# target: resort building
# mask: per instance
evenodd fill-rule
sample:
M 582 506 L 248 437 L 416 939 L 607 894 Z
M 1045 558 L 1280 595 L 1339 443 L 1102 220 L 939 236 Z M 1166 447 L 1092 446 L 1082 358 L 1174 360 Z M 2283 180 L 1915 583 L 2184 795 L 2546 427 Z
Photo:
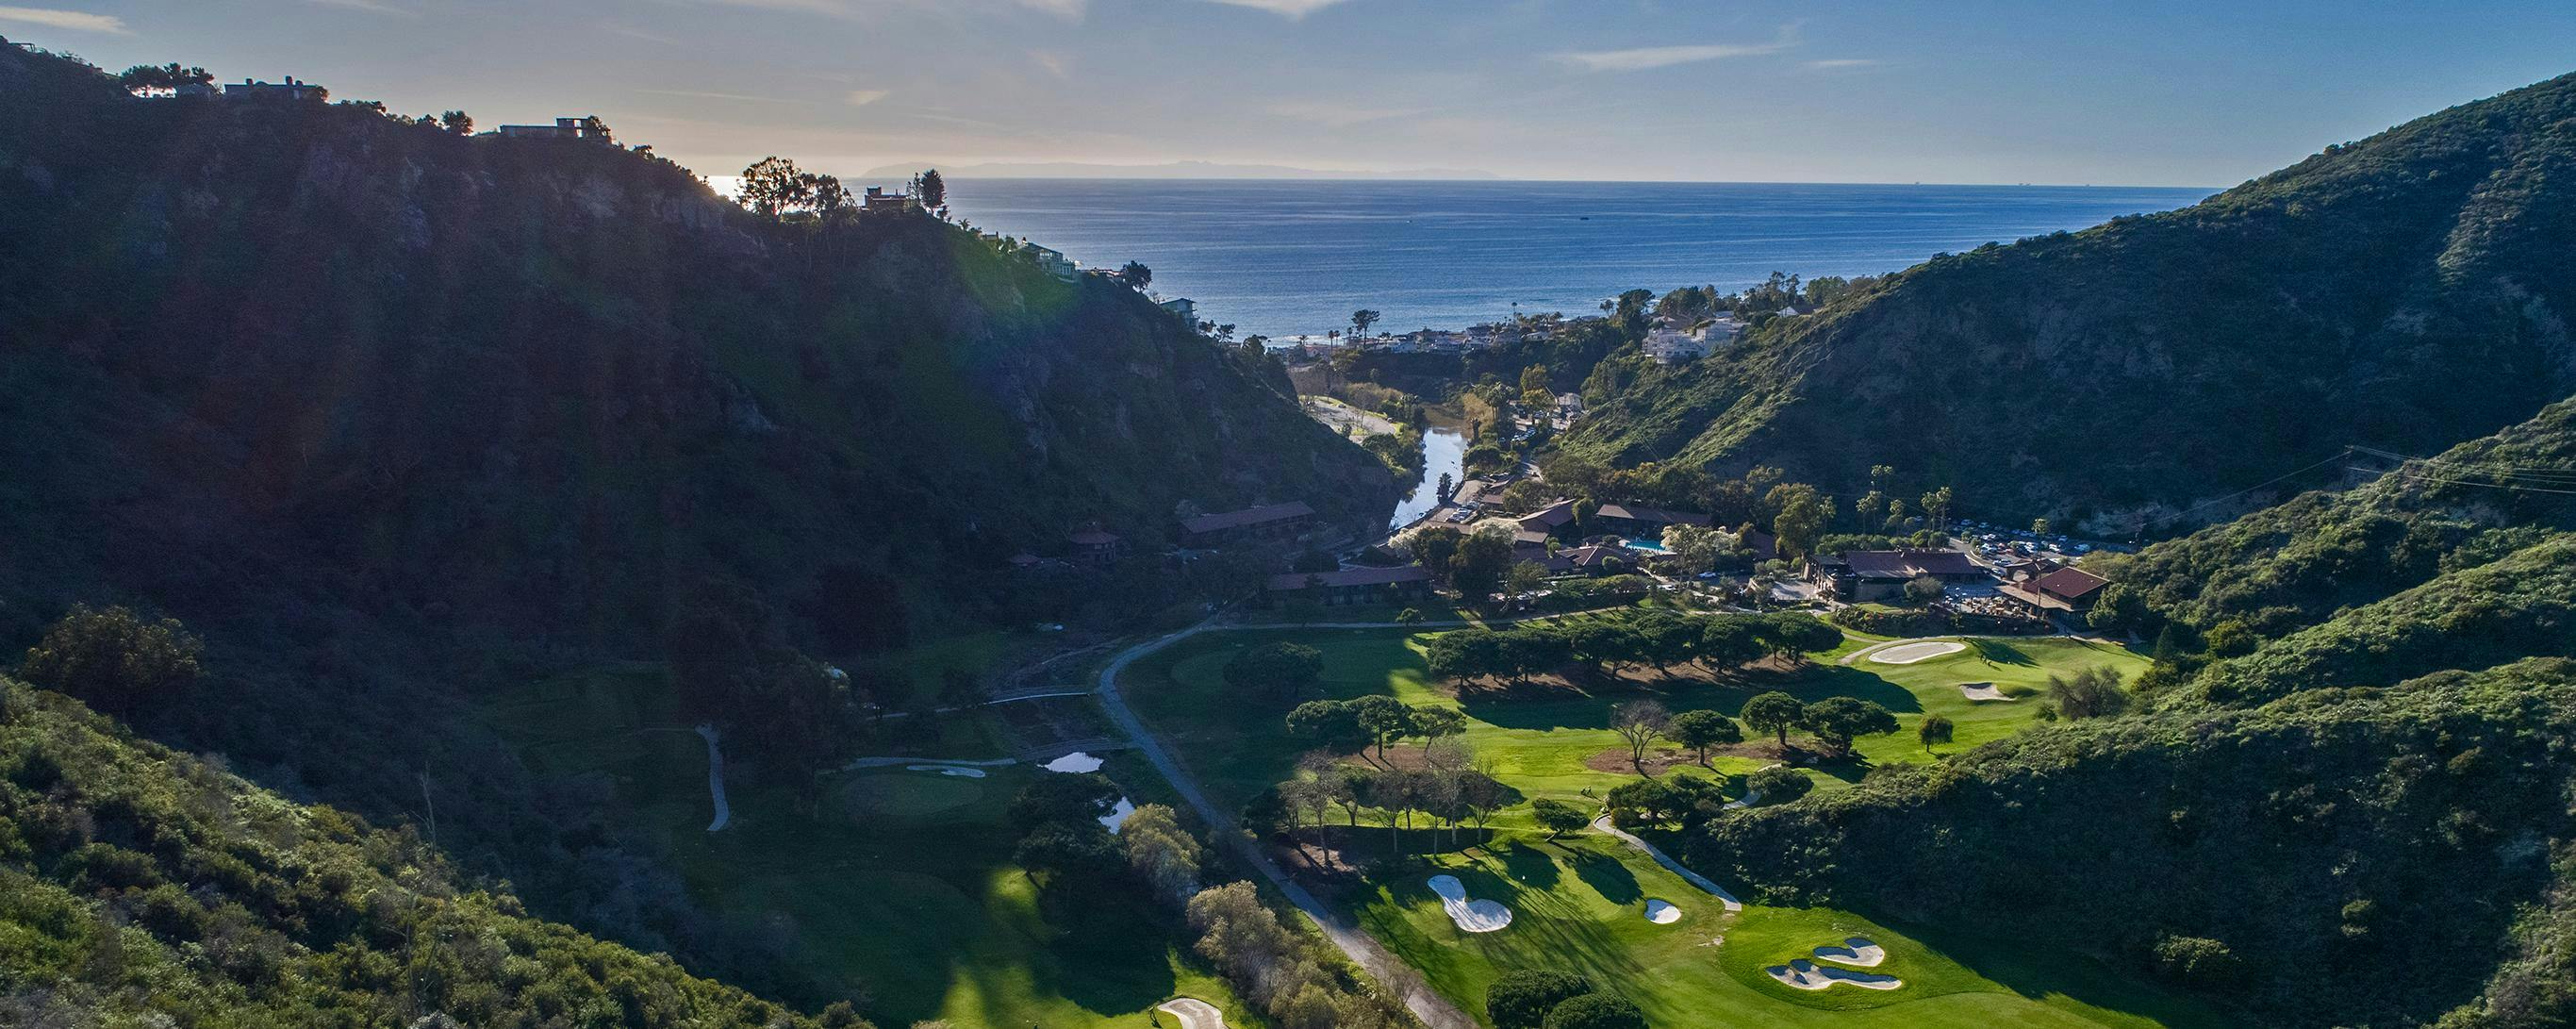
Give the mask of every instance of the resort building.
M 1355 568 L 1329 572 L 1291 573 L 1272 576 L 1265 585 L 1264 598 L 1266 602 L 1308 600 L 1328 606 L 1411 602 L 1428 595 L 1434 575 L 1427 569 L 1415 565 L 1392 568 Z
M 2002 585 L 1999 590 L 2003 595 L 2039 609 L 2044 613 L 2079 613 L 2090 609 L 2108 580 L 2075 567 L 2063 567 Z
M 1820 584 L 1829 584 L 1839 598 L 1856 603 L 1882 600 L 1902 595 L 1907 582 L 1926 577 L 1948 584 L 1989 584 L 1993 577 L 1961 551 L 1929 549 L 1904 549 L 1887 551 L 1853 551 L 1835 559 L 1821 559 L 1810 563 L 1809 577 Z

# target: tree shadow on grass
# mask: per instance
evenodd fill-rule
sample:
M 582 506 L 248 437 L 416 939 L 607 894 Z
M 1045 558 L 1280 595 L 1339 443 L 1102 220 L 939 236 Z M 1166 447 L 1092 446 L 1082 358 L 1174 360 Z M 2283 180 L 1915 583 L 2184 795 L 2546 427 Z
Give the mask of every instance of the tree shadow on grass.
M 1968 639 L 1968 644 L 1972 653 L 1988 664 L 2034 667 L 2039 663 L 2025 651 L 2010 641 L 1994 639 Z
M 2233 1027 L 2251 1024 L 2192 997 L 2158 987 L 2135 974 L 2125 973 L 2090 957 L 2053 948 L 2043 950 L 2024 943 L 1971 930 L 1857 912 L 1907 936 L 2019 996 L 2033 1001 L 2058 996 L 2097 1007 L 2142 1016 L 2171 1027 Z
M 1572 858 L 1578 877 L 1613 904 L 1624 905 L 1636 903 L 1642 899 L 1643 894 L 1633 872 L 1620 861 L 1598 853 L 1584 852 Z
M 1561 874 L 1555 861 L 1550 855 L 1536 847 L 1517 842 L 1493 851 L 1509 877 L 1533 889 L 1544 890 L 1552 889 L 1561 879 Z
M 1814 665 L 1804 674 L 1775 687 L 1791 694 L 1803 702 L 1810 703 L 1832 696 L 1849 696 L 1876 703 L 1894 713 L 1919 713 L 1922 709 L 1920 700 L 1909 690 L 1876 674 L 1851 667 L 1834 665 Z

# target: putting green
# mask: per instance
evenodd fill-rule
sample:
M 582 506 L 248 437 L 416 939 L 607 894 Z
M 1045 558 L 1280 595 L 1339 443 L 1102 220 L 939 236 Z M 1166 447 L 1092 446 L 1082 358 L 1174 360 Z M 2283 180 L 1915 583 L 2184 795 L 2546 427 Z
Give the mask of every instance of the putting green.
M 981 780 L 942 775 L 936 772 L 893 770 L 848 775 L 833 796 L 855 817 L 921 817 L 975 805 L 986 793 Z

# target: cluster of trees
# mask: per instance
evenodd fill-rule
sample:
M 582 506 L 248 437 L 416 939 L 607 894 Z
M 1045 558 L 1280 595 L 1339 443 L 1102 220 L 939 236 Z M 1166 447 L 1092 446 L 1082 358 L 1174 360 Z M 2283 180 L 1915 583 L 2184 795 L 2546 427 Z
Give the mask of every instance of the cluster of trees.
M 1478 765 L 1473 749 L 1453 734 L 1429 737 L 1423 748 L 1420 767 L 1346 764 L 1323 752 L 1303 762 L 1298 776 L 1275 786 L 1247 806 L 1245 823 L 1289 834 L 1303 850 L 1307 842 L 1299 832 L 1309 826 L 1324 830 L 1338 811 L 1344 828 L 1357 832 L 1360 814 L 1375 811 L 1388 832 L 1388 858 L 1404 854 L 1403 832 L 1421 826 L 1429 830 L 1426 846 L 1433 851 L 1451 849 L 1460 844 L 1460 829 L 1471 822 L 1480 832 L 1493 812 L 1517 802 L 1521 796 Z
M 1644 1016 L 1632 1003 L 1614 993 L 1597 989 L 1582 975 L 1551 969 L 1519 969 L 1501 975 L 1487 988 L 1486 1012 L 1497 1029 L 1646 1029 Z
M 804 217 L 823 223 L 839 222 L 855 216 L 860 206 L 855 196 L 833 175 L 802 171 L 793 161 L 772 154 L 743 169 L 741 189 L 736 199 L 756 215 L 781 221 Z
M 820 798 L 819 775 L 839 758 L 853 737 L 858 713 L 848 675 L 802 654 L 790 645 L 767 604 L 752 590 L 732 581 L 708 582 L 668 626 L 663 643 L 676 695 L 689 716 L 730 729 L 739 754 L 750 741 L 749 755 L 763 770 L 794 783 L 801 803 L 809 809 Z
M 1318 683 L 1322 666 L 1322 652 L 1316 648 L 1297 643 L 1274 643 L 1246 647 L 1230 658 L 1220 672 L 1228 686 L 1239 692 L 1265 698 L 1293 700 L 1312 690 Z
M 1428 742 L 1465 732 L 1465 716 L 1454 708 L 1412 707 L 1385 695 L 1371 695 L 1345 700 L 1320 700 L 1301 703 L 1286 716 L 1286 729 L 1294 737 L 1335 753 L 1352 753 L 1373 747 L 1376 759 L 1383 763 L 1387 744 L 1418 736 Z
M 148 705 L 166 703 L 177 698 L 202 675 L 203 642 L 174 619 L 149 620 L 122 605 L 98 609 L 76 603 L 26 654 L 18 673 L 26 682 L 73 696 L 98 709 L 121 718 L 132 719 Z
M 1113 781 L 1097 773 L 1050 773 L 1037 777 L 1016 796 L 1006 811 L 1006 820 L 1020 836 L 1013 858 L 1032 877 L 1060 896 L 1081 897 L 1113 884 L 1129 867 L 1122 841 L 1100 821 L 1113 812 L 1122 794 Z
M 2071 676 L 2051 675 L 2046 683 L 2046 716 L 2077 720 L 2118 715 L 2130 709 L 2131 698 L 2118 671 L 2107 667 L 2081 669 Z
M 1315 935 L 1292 930 L 1262 899 L 1250 882 L 1234 882 L 1197 893 L 1186 905 L 1187 924 L 1199 936 L 1193 948 L 1233 984 L 1238 993 L 1269 1016 L 1270 1023 L 1284 1029 L 1393 1029 L 1414 1024 L 1398 1003 L 1373 989 L 1362 975 Z
M 1632 665 L 1668 672 L 1672 667 L 1696 662 L 1721 671 L 1769 657 L 1793 661 L 1840 645 L 1842 631 L 1812 616 L 1788 612 L 1763 615 L 1686 616 L 1667 610 L 1617 613 L 1565 623 L 1526 623 L 1503 629 L 1467 629 L 1435 636 L 1426 648 L 1429 672 L 1450 679 L 1496 677 L 1517 683 L 1580 663 L 1597 677 Z
M 1776 538 L 1781 556 L 1789 559 L 1889 543 L 1891 535 L 1905 535 L 1917 546 L 1947 541 L 1941 533 L 1953 508 L 1953 492 L 1947 485 L 1923 492 L 1914 508 L 1893 495 L 1898 472 L 1889 465 L 1872 466 L 1867 490 L 1846 509 L 1817 485 L 1787 481 L 1779 468 L 1757 465 L 1736 478 L 1722 478 L 1691 462 L 1645 462 L 1628 468 L 1610 468 L 1582 454 L 1560 451 L 1542 462 L 1545 490 L 1575 498 L 1605 498 L 1708 513 L 1717 526 L 1767 526 Z M 1712 566 L 1720 554 L 1708 554 Z
M 1689 286 L 1670 291 L 1655 300 L 1656 313 L 1688 326 L 1724 313 L 1747 319 L 1774 313 L 1789 305 L 1813 310 L 1874 289 L 1882 282 L 1878 276 L 1822 276 L 1802 281 L 1801 276 L 1775 271 L 1764 281 L 1737 293 L 1720 293 L 1713 285 Z
M 1788 748 L 1788 732 L 1794 728 L 1812 734 L 1830 757 L 1847 757 L 1858 737 L 1894 733 L 1899 727 L 1894 714 L 1878 703 L 1848 696 L 1831 696 L 1808 704 L 1785 692 L 1771 691 L 1749 698 L 1737 715 L 1748 728 L 1772 734 L 1784 751 Z
M 1511 536 L 1497 527 L 1466 534 L 1454 526 L 1439 523 L 1417 530 L 1408 541 L 1417 561 L 1472 602 L 1485 598 L 1506 587 L 1516 569 Z

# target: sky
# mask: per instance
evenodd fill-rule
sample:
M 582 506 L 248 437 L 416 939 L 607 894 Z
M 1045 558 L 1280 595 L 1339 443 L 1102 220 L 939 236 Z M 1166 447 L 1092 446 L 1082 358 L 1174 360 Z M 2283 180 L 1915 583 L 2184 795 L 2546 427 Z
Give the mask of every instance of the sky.
M 0 34 L 116 68 L 142 62 L 200 64 L 224 79 L 297 77 L 410 114 L 464 109 L 486 125 L 597 113 L 621 136 L 714 177 L 769 154 L 853 178 L 882 165 L 1058 161 L 1135 166 L 1190 161 L 1352 171 L 1455 169 L 1519 179 L 2229 185 L 2434 110 L 2576 70 L 2576 2 L 2505 0 L 2469 4 L 2215 0 L 1742 4 L 1672 0 L 29 0 L 0 8 Z

